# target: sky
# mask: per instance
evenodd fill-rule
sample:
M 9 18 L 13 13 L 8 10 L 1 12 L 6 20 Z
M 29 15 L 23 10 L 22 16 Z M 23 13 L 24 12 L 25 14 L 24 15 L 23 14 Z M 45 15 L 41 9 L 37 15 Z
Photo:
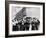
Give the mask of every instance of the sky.
M 38 7 L 26 7 L 26 13 L 28 17 L 33 17 L 31 18 L 35 17 L 39 19 L 40 19 L 40 8 Z M 14 7 L 13 5 L 12 10 L 12 16 L 14 19 L 15 15 L 24 7 Z

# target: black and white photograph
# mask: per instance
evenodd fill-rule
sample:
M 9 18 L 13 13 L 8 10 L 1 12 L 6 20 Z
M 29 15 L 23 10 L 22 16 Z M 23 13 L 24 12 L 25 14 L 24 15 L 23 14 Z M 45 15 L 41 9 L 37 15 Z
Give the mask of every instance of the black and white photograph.
M 34 6 L 34 5 L 31 5 L 31 6 L 30 5 L 24 5 L 22 6 L 22 5 L 10 4 L 10 8 L 9 9 L 10 9 L 10 15 L 9 15 L 10 20 L 9 21 L 11 25 L 9 25 L 10 31 L 12 31 L 12 32 L 17 32 L 20 31 L 21 32 L 21 31 L 25 31 L 26 32 L 28 31 L 32 33 L 31 31 L 37 31 L 38 32 L 38 31 L 41 31 L 42 32 L 42 27 L 43 25 L 42 24 L 43 21 L 42 21 L 43 19 L 42 19 L 42 15 L 44 15 L 42 14 L 42 6 Z M 41 22 L 41 25 L 40 25 Z M 41 14 L 40 13 L 41 12 Z M 42 14 L 42 15 L 41 14 Z
M 21 3 L 23 4 L 9 4 L 9 10 L 8 8 L 9 12 L 9 16 L 8 20 L 9 18 L 8 23 L 8 28 L 9 32 L 8 30 L 9 34 L 7 35 L 18 35 L 31 34 L 40 34 L 41 33 L 42 35 L 43 31 L 43 5 L 37 4 L 39 5 L 33 4 L 25 4 Z
M 28 31 L 35 30 L 39 30 L 40 26 L 39 28 L 40 24 L 40 8 L 38 7 L 19 7 L 15 6 L 15 8 L 13 5 L 12 10 L 13 11 L 12 14 L 11 18 L 12 20 L 11 19 L 12 23 L 13 27 L 12 25 L 12 31 Z

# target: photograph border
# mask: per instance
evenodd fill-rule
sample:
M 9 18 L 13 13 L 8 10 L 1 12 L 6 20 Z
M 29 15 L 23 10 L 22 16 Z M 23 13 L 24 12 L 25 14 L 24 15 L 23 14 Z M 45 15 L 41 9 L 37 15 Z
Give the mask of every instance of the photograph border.
M 39 2 L 31 2 L 19 1 L 5 1 L 5 37 L 19 37 L 30 36 L 36 36 L 45 35 L 45 3 Z M 28 34 L 18 35 L 8 35 L 9 33 L 9 22 L 8 24 L 9 20 L 8 22 L 9 18 L 9 4 L 18 4 L 16 3 L 20 4 L 18 3 L 23 4 L 28 4 L 39 5 L 43 5 L 43 33 L 32 34 Z

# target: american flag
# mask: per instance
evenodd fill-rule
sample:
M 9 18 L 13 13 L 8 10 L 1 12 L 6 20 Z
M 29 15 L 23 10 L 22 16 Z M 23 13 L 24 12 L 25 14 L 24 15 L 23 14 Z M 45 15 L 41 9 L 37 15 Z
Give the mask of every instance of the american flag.
M 22 18 L 26 16 L 26 8 L 24 6 L 16 15 L 15 19 L 17 19 L 17 21 L 22 20 L 20 19 L 24 19 Z

